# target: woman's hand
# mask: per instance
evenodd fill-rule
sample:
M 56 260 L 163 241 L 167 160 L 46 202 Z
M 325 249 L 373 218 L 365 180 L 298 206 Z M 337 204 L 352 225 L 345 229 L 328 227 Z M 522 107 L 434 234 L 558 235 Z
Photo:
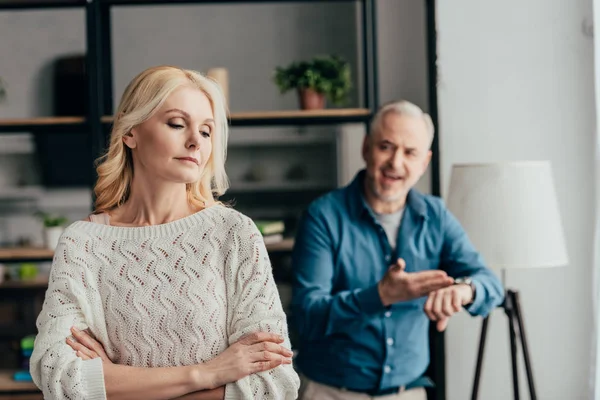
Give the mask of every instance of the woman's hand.
M 76 351 L 77 356 L 84 360 L 88 360 L 96 358 L 101 358 L 103 363 L 108 363 L 112 364 L 112 362 L 107 355 L 102 345 L 86 331 L 82 331 L 72 326 L 71 331 L 76 341 L 75 341 L 70 338 L 65 339 L 67 344 Z
M 283 364 L 291 364 L 293 352 L 280 345 L 284 340 L 281 336 L 271 333 L 256 332 L 243 337 L 218 356 L 204 364 L 205 368 L 212 375 L 212 383 L 211 387 L 218 387 L 241 379 L 252 374 L 272 369 Z

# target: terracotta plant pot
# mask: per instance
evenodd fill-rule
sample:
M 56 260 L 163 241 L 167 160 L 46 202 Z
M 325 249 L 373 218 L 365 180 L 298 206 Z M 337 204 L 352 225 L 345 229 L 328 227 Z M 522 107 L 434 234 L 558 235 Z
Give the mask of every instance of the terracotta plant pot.
M 317 92 L 311 89 L 299 89 L 298 93 L 301 109 L 306 110 L 310 110 L 325 109 L 325 95 Z

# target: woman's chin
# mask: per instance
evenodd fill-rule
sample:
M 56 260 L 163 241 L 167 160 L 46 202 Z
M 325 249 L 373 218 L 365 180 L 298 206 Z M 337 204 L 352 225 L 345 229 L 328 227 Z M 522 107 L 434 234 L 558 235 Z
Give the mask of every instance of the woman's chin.
M 187 184 L 195 183 L 196 182 L 200 180 L 200 175 L 193 174 L 180 174 L 176 176 L 172 176 L 169 180 L 174 183 Z

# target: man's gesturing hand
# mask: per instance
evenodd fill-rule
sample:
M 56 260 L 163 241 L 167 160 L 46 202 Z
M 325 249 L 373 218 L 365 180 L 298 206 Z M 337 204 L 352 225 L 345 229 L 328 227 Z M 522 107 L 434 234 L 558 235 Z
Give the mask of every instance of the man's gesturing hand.
M 416 272 L 405 272 L 406 264 L 404 260 L 400 258 L 397 263 L 391 266 L 377 286 L 383 305 L 388 306 L 397 302 L 409 300 L 429 295 L 429 293 L 452 285 L 454 281 L 444 271 L 438 270 L 431 270 Z

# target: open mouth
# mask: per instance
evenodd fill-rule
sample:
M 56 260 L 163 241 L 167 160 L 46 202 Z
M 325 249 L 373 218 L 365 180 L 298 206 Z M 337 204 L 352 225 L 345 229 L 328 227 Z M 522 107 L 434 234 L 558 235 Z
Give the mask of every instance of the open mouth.
M 385 179 L 393 182 L 400 181 L 404 179 L 404 177 L 403 175 L 395 174 L 389 171 L 382 171 L 382 173 Z

